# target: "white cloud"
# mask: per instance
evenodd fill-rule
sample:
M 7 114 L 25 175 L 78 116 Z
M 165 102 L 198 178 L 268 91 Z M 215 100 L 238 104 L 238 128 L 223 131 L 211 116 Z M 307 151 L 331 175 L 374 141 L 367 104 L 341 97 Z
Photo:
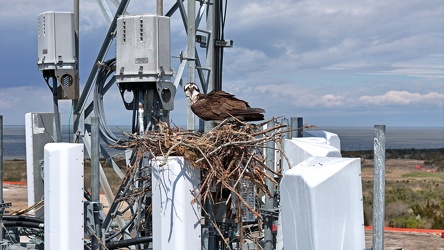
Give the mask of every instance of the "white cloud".
M 322 96 L 319 100 L 322 106 L 331 107 L 342 106 L 345 104 L 344 101 L 344 97 L 340 96 L 337 96 L 330 94 Z
M 392 64 L 390 69 L 378 72 L 375 74 L 398 75 L 403 75 L 419 77 L 423 77 L 444 78 L 444 54 L 437 54 L 435 55 L 431 55 L 411 60 L 407 60 L 396 62 Z
M 382 95 L 357 95 L 358 90 L 354 91 L 353 90 L 341 92 L 333 90 L 315 91 L 309 86 L 295 85 L 283 85 L 278 87 L 271 85 L 260 85 L 252 89 L 248 88 L 236 88 L 238 95 L 253 99 L 262 105 L 279 106 L 290 108 L 290 107 L 316 109 L 322 110 L 324 108 L 328 109 L 333 108 L 346 112 L 350 109 L 365 109 L 374 106 L 401 106 L 408 107 L 412 105 L 417 107 L 420 106 L 424 108 L 431 107 L 444 107 L 444 93 L 436 92 L 431 92 L 424 94 L 408 92 L 409 91 L 389 91 Z M 248 92 L 258 93 L 256 95 L 247 95 Z
M 4 123 L 15 125 L 24 123 L 25 115 L 26 113 L 35 112 L 53 112 L 52 97 L 51 91 L 42 83 L 42 85 L 36 86 L 23 86 L 4 88 L 0 91 L 0 112 L 4 117 Z M 69 117 L 70 109 L 70 102 L 66 101 L 59 101 L 59 110 L 65 123 Z
M 238 48 L 232 48 L 225 52 L 229 59 L 229 61 L 225 60 L 225 64 L 224 71 L 231 75 L 231 74 L 241 76 L 247 72 L 252 72 L 272 69 L 267 57 L 263 52 L 263 51 L 245 48 L 242 49 Z
M 15 1 L 1 1 L 0 16 L 0 20 L 10 20 L 9 25 L 16 23 L 20 24 L 25 23 L 29 23 L 30 20 L 37 22 L 37 14 L 47 11 L 51 10 L 62 11 L 68 11 L 72 9 L 73 5 L 72 1 L 65 1 L 43 0 L 36 1 L 32 0 L 19 0 Z
M 17 1 L 2 1 L 0 11 L 0 28 L 6 30 L 18 30 L 26 33 L 35 35 L 37 32 L 37 18 L 39 14 L 48 11 L 64 11 L 73 12 L 73 1 L 67 1 L 43 0 L 36 1 L 30 0 L 19 0 Z M 106 23 L 101 13 L 96 1 L 92 0 L 80 1 L 80 32 L 85 34 L 96 31 L 105 27 Z
M 306 68 L 329 68 L 356 69 L 358 64 L 361 69 L 373 70 L 373 68 L 386 67 L 400 61 L 419 58 L 433 54 L 442 54 L 442 19 L 443 5 L 437 5 L 435 1 L 401 1 L 397 2 L 389 1 L 319 1 L 243 1 L 230 8 L 228 14 L 228 27 L 227 34 L 233 34 L 235 39 L 235 46 L 262 51 L 274 65 L 295 69 Z
M 263 85 L 257 86 L 250 92 L 258 93 L 258 97 L 254 99 L 262 100 L 261 104 L 266 105 L 270 103 L 280 104 L 285 103 L 289 109 L 288 105 L 299 108 L 320 108 L 318 109 L 327 108 L 348 107 L 351 105 L 356 105 L 356 101 L 346 95 L 342 94 L 325 93 L 313 91 L 309 86 L 301 86 L 284 84 L 278 87 L 271 85 Z M 249 97 L 254 98 L 253 95 Z
M 43 0 L 18 0 L 16 1 L 1 1 L 0 6 L 0 27 L 3 29 L 17 29 L 24 30 L 29 33 L 34 32 L 36 33 L 37 27 L 37 16 L 41 13 L 48 11 L 66 11 L 73 12 L 74 8 L 73 1 Z M 80 32 L 87 34 L 98 30 L 107 29 L 109 24 L 102 13 L 97 0 L 84 0 L 79 1 L 80 15 Z M 155 1 L 134 0 L 129 3 L 128 12 L 131 14 L 152 13 L 156 13 L 155 5 Z M 114 14 L 117 8 L 114 5 L 111 0 L 107 0 L 106 2 L 112 14 Z
M 389 91 L 383 95 L 371 96 L 363 96 L 358 99 L 366 104 L 379 105 L 410 105 L 414 104 L 417 105 L 431 105 L 444 106 L 444 93 L 432 92 L 425 94 L 416 93 L 412 93 L 405 91 Z
M 424 107 L 434 114 L 430 119 L 442 125 L 442 120 L 437 121 L 437 108 L 443 106 L 444 51 L 443 24 L 444 2 L 434 0 L 414 0 L 396 1 L 374 0 L 278 0 L 244 0 L 240 1 L 228 1 L 227 21 L 225 25 L 225 39 L 234 39 L 234 48 L 226 49 L 224 56 L 223 88 L 241 98 L 249 101 L 251 105 L 266 108 L 268 114 L 279 115 L 299 112 L 313 116 L 330 112 L 349 114 L 350 109 L 357 111 L 381 107 L 390 109 L 391 114 L 414 107 Z M 35 79 L 36 71 L 35 61 L 36 55 L 31 47 L 36 47 L 37 14 L 49 10 L 72 10 L 72 1 L 40 0 L 18 0 L 14 1 L 0 1 L 0 32 L 11 35 L 0 41 L 3 56 L 0 60 L 4 74 L 0 75 L 3 86 L 0 92 L 0 109 L 3 114 L 20 115 L 33 111 L 52 111 L 51 95 L 41 79 L 39 85 L 28 79 Z M 81 80 L 85 81 L 109 25 L 100 10 L 96 0 L 82 0 L 81 4 L 81 64 Z M 105 98 L 107 115 L 110 124 L 127 123 L 131 120 L 130 111 L 124 111 L 119 93 L 112 89 Z M 185 51 L 186 37 L 178 10 L 171 19 L 172 55 L 178 55 L 180 50 Z M 155 1 L 132 0 L 128 10 L 130 14 L 155 13 Z M 181 93 L 178 98 L 173 117 L 183 117 L 186 104 Z M 176 0 L 164 0 L 164 13 L 174 4 Z M 112 12 L 116 9 L 110 0 L 106 0 Z M 15 93 L 26 93 L 26 98 Z M 111 48 L 108 57 L 114 56 Z M 23 87 L 3 88 L 7 86 L 19 86 Z M 28 83 L 36 86 L 25 87 Z M 35 99 L 31 104 L 23 104 Z

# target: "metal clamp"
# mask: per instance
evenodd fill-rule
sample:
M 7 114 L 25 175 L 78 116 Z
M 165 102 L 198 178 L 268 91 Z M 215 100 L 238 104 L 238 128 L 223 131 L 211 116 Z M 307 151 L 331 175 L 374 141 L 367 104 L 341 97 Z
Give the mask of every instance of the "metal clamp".
M 278 220 L 279 213 L 279 209 L 278 208 L 272 209 L 262 209 L 264 208 L 260 209 L 261 213 L 261 215 L 265 217 L 269 217 L 273 219 L 274 220 Z
M 8 203 L 0 203 L 0 208 L 5 208 L 13 206 L 12 205 L 12 203 L 10 202 L 6 202 Z

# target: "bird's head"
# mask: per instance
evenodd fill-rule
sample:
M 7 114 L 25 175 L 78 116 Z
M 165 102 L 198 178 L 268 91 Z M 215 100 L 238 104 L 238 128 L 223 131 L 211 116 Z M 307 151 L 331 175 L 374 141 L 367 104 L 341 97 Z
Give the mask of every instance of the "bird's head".
M 197 101 L 197 97 L 200 92 L 198 86 L 194 83 L 190 82 L 184 86 L 184 91 L 187 98 L 191 103 L 193 103 Z

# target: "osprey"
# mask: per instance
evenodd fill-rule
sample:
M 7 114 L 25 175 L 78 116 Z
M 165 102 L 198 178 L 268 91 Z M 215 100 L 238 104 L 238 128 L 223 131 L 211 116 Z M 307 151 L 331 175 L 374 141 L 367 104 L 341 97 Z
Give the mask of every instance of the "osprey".
M 236 98 L 233 95 L 223 91 L 213 91 L 207 94 L 200 94 L 198 86 L 194 83 L 189 83 L 184 86 L 184 90 L 188 100 L 190 101 L 190 107 L 194 114 L 203 120 L 207 121 L 210 120 L 223 120 L 232 116 L 243 121 L 258 121 L 264 119 L 265 110 L 258 108 L 251 108 L 247 102 Z

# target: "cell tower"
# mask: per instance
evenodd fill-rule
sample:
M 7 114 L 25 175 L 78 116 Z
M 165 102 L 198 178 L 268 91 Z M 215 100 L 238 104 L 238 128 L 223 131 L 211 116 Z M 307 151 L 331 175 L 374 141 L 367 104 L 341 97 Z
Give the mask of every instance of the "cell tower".
M 224 40 L 224 30 L 227 2 L 219 0 L 199 1 L 175 1 L 169 8 L 165 8 L 163 1 L 156 1 L 156 13 L 146 14 L 131 14 L 126 11 L 131 0 L 112 1 L 117 11 L 112 15 L 106 1 L 98 1 L 102 12 L 109 22 L 109 27 L 88 78 L 79 94 L 79 49 L 79 0 L 74 0 L 74 12 L 49 11 L 39 15 L 38 67 L 53 94 L 54 108 L 54 134 L 55 142 L 62 142 L 60 119 L 58 115 L 58 102 L 62 99 L 72 100 L 74 122 L 72 127 L 74 142 L 82 142 L 91 161 L 91 193 L 85 192 L 85 229 L 91 240 L 89 246 L 93 249 L 101 249 L 101 243 L 111 248 L 129 246 L 132 250 L 134 245 L 147 249 L 152 239 L 150 200 L 146 195 L 136 200 L 126 200 L 127 193 L 144 188 L 148 184 L 136 178 L 128 178 L 118 166 L 102 144 L 115 145 L 125 140 L 115 135 L 108 126 L 104 110 L 103 96 L 117 83 L 123 101 L 122 110 L 130 110 L 132 114 L 131 132 L 143 135 L 146 131 L 155 129 L 157 121 L 169 122 L 169 113 L 174 110 L 174 98 L 185 77 L 187 82 L 199 83 L 204 93 L 222 89 L 222 69 L 224 48 L 233 46 L 232 40 Z M 171 55 L 171 41 L 170 22 L 174 17 L 182 22 L 187 35 L 179 55 Z M 113 193 L 99 159 L 104 157 L 123 181 L 116 195 Z M 147 170 L 146 162 L 127 153 L 126 158 L 129 166 L 137 166 L 139 175 Z M 109 211 L 105 214 L 99 199 L 100 185 L 109 205 Z M 206 235 L 203 240 L 206 249 L 214 249 L 214 236 Z M 194 115 L 188 107 L 187 129 L 195 129 Z M 213 126 L 211 122 L 200 122 L 199 126 L 200 130 L 208 130 Z M 178 60 L 178 68 L 172 68 L 172 60 Z M 109 48 L 115 43 L 115 54 Z M 128 101 L 126 95 L 132 96 Z
M 51 91 L 54 108 L 54 113 L 30 113 L 26 114 L 27 162 L 28 196 L 29 209 L 35 216 L 3 216 L 3 209 L 12 203 L 0 203 L 0 242 L 9 249 L 156 249 L 266 249 L 335 249 L 365 249 L 361 164 L 360 158 L 342 158 L 339 136 L 327 131 L 305 131 L 301 117 L 284 118 L 278 123 L 274 117 L 260 124 L 247 124 L 238 119 L 234 122 L 226 120 L 214 128 L 212 122 L 199 122 L 199 130 L 207 133 L 195 133 L 194 115 L 188 106 L 186 135 L 195 139 L 184 142 L 183 135 L 178 133 L 179 142 L 158 140 L 149 148 L 145 143 L 168 125 L 170 113 L 174 110 L 174 98 L 183 81 L 199 84 L 204 93 L 222 89 L 223 50 L 233 45 L 233 41 L 224 39 L 227 0 L 177 0 L 165 14 L 163 0 L 157 0 L 155 13 L 143 14 L 126 12 L 131 0 L 111 0 L 117 10 L 112 14 L 105 0 L 98 1 L 103 14 L 109 21 L 109 27 L 83 90 L 79 90 L 79 0 L 74 0 L 74 12 L 48 11 L 38 15 L 38 68 Z M 379 124 L 375 129 L 375 183 L 379 183 L 374 200 L 374 246 L 383 246 L 385 146 L 385 126 Z M 117 136 L 107 123 L 103 98 L 116 84 L 122 99 L 122 112 L 131 111 L 131 131 L 124 136 Z M 69 124 L 69 143 L 64 142 L 59 115 L 59 100 L 72 100 L 73 124 Z M 179 54 L 171 55 L 171 20 L 182 22 L 186 35 Z M 112 174 L 119 180 L 118 186 L 110 187 L 110 172 L 106 173 L 103 158 L 113 170 Z M 107 145 L 122 151 L 119 158 L 114 158 Z M 170 154 L 171 149 L 180 144 L 188 145 L 177 152 L 178 156 Z M 20 246 L 20 235 L 33 239 L 24 247 Z M 91 193 L 84 188 L 85 175 L 89 173 Z M 2 119 L 0 114 L 0 158 L 2 158 Z M 211 149 L 205 154 L 198 144 Z M 89 158 L 91 167 L 85 169 L 84 164 Z M 102 190 L 105 199 L 99 199 Z

